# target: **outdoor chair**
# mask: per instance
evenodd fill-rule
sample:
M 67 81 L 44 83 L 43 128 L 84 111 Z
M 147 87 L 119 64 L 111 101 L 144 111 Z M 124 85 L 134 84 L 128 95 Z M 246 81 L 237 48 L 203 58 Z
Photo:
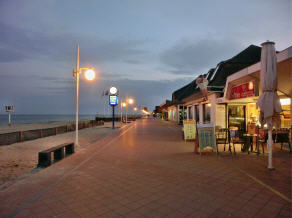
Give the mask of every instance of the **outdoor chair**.
M 266 131 L 263 129 L 258 129 L 257 133 L 258 131 L 258 134 L 256 140 L 257 140 L 256 142 L 256 146 L 257 154 L 260 154 L 259 150 L 260 144 L 262 147 L 262 151 L 264 155 L 264 148 L 267 142 L 268 136 L 267 131 Z
M 282 151 L 283 144 L 286 143 L 288 144 L 290 151 L 291 152 L 292 152 L 291 147 L 291 145 L 289 137 L 289 130 L 287 129 L 283 129 L 281 130 L 276 134 L 276 138 L 275 139 L 276 143 L 281 143 L 281 149 Z
M 244 131 L 240 130 L 231 130 L 230 133 L 230 138 L 232 142 L 234 150 L 234 154 L 235 152 L 235 146 L 236 144 L 240 144 L 241 146 L 241 151 L 245 152 L 246 150 L 249 153 L 250 142 L 248 137 L 244 136 Z
M 224 146 L 224 152 L 225 150 L 226 144 L 228 144 L 230 154 L 231 152 L 232 154 L 230 143 L 229 130 L 224 128 L 216 130 L 216 142 L 217 146 L 219 144 L 223 144 Z

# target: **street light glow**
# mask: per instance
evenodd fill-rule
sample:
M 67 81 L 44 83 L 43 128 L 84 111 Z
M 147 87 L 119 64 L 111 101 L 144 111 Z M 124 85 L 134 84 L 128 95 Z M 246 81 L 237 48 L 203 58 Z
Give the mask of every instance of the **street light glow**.
M 111 94 L 115 95 L 117 92 L 118 91 L 116 87 L 111 87 L 109 91 L 110 91 Z
M 85 72 L 85 77 L 86 79 L 91 81 L 94 80 L 95 76 L 95 74 L 94 70 L 90 69 Z
M 122 103 L 122 107 L 126 107 L 126 103 Z
M 134 107 L 134 111 L 137 111 L 137 107 Z
M 135 103 L 134 102 L 134 100 L 130 98 L 129 100 L 128 98 L 128 103 L 131 104 Z

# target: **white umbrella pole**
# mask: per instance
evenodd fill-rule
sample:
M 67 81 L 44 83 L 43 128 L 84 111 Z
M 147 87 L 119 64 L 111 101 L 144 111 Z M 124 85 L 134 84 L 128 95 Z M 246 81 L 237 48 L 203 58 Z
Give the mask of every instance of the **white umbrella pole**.
M 271 169 L 269 170 L 273 169 L 272 162 L 272 155 L 273 145 L 272 134 L 272 130 L 268 130 L 268 149 L 269 153 L 268 160 L 268 169 Z

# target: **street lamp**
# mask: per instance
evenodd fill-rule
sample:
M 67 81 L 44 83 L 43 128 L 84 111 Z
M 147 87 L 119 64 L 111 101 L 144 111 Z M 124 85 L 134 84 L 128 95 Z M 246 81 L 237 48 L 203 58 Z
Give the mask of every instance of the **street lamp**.
M 136 120 L 137 114 L 137 107 L 132 108 L 134 109 L 135 113 L 134 112 L 135 118 Z
M 83 73 L 82 72 L 82 70 L 86 70 L 85 73 L 85 78 L 88 80 L 92 81 L 95 77 L 95 73 L 93 69 L 91 68 L 80 68 L 79 65 L 79 45 L 77 45 L 77 52 L 76 65 L 76 69 L 73 70 L 73 77 L 76 77 L 76 117 L 75 130 L 76 134 L 75 141 L 75 145 L 79 145 L 78 136 L 78 124 L 79 106 L 79 74 Z
M 110 91 L 110 94 L 115 95 L 117 95 L 118 89 L 115 87 L 111 87 L 109 91 Z
M 135 103 L 134 102 L 134 101 L 131 97 L 129 100 L 128 98 L 128 103 L 131 104 Z
M 125 108 L 127 104 L 125 102 L 121 102 L 121 124 L 123 122 L 122 117 L 122 109 L 124 106 Z
M 130 104 L 133 104 L 134 102 L 135 101 L 131 98 L 129 98 L 125 100 Z M 127 122 L 127 104 L 126 106 L 126 124 Z
M 118 91 L 116 87 L 111 87 L 109 91 L 110 92 L 109 99 L 109 103 L 112 107 L 112 129 L 114 129 L 114 125 L 115 117 L 114 108 L 118 103 Z

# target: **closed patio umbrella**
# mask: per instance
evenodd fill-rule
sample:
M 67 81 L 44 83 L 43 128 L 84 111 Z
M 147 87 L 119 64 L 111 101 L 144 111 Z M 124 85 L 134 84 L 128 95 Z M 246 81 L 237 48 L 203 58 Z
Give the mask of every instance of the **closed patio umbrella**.
M 261 60 L 261 65 L 260 78 L 261 88 L 262 92 L 259 98 L 257 103 L 260 108 L 260 118 L 261 124 L 267 123 L 268 129 L 268 149 L 269 153 L 268 162 L 268 169 L 273 169 L 272 162 L 272 148 L 273 144 L 272 137 L 272 132 L 273 126 L 279 127 L 280 122 L 280 118 L 279 114 L 282 110 L 281 108 L 279 96 L 277 94 L 277 63 L 274 42 L 268 42 L 262 43 Z

